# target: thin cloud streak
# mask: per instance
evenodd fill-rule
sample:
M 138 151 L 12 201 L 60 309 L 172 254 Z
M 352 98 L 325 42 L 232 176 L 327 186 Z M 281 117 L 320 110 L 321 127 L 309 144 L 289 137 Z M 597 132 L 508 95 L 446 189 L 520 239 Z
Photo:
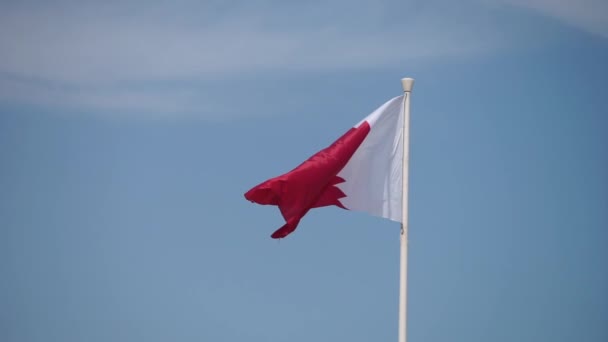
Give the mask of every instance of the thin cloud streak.
M 237 11 L 223 20 L 217 20 L 209 25 L 182 25 L 171 20 L 142 17 L 135 21 L 128 17 L 92 16 L 70 8 L 46 8 L 42 10 L 23 10 L 3 11 L 0 17 L 3 28 L 0 32 L 0 70 L 25 76 L 79 84 L 137 80 L 160 80 L 176 78 L 211 78 L 251 71 L 278 70 L 289 71 L 346 68 L 365 68 L 392 65 L 401 61 L 432 57 L 444 57 L 476 54 L 493 48 L 491 37 L 478 31 L 475 23 L 468 20 L 454 20 L 453 15 L 421 11 L 408 23 L 407 36 L 403 27 L 388 29 L 380 22 L 375 29 L 362 31 L 356 24 L 345 21 L 331 21 L 308 27 L 271 26 L 282 14 L 269 11 L 266 18 L 255 12 L 250 14 Z
M 210 105 L 211 101 L 205 101 L 204 97 L 191 88 L 168 89 L 156 90 L 125 87 L 62 86 L 49 82 L 41 82 L 31 81 L 15 78 L 0 78 L 0 102 L 15 104 L 33 104 L 39 107 L 50 108 L 62 108 L 72 112 L 101 111 L 108 114 L 119 113 L 144 114 L 152 118 L 166 118 L 170 116 L 194 116 L 199 112 L 216 113 L 222 113 L 219 109 Z
M 201 91 L 193 86 L 161 90 L 132 85 L 190 81 L 198 85 L 209 85 L 218 80 L 237 79 L 243 74 L 290 74 L 357 69 L 374 69 L 457 58 L 477 57 L 515 46 L 530 38 L 502 24 L 495 24 L 493 18 L 502 15 L 496 7 L 473 1 L 456 4 L 446 1 L 438 1 L 402 8 L 403 4 L 388 0 L 369 6 L 354 6 L 349 2 L 340 1 L 287 5 L 281 2 L 265 1 L 252 6 L 246 2 L 228 7 L 222 2 L 199 3 L 186 1 L 151 5 L 131 1 L 101 4 L 72 2 L 0 5 L 0 101 L 56 107 L 88 109 L 103 111 L 136 111 L 194 113 L 203 111 L 208 107 L 220 107 L 226 102 L 216 96 L 209 96 L 216 104 L 199 100 Z M 515 6 L 519 0 L 498 0 Z M 549 0 L 534 0 L 540 4 Z
M 572 26 L 593 34 L 608 38 L 608 2 L 604 0 L 579 0 L 575 1 L 567 0 L 498 0 L 498 2 L 531 10 L 541 14 L 555 18 Z M 486 0 L 490 3 L 494 0 Z

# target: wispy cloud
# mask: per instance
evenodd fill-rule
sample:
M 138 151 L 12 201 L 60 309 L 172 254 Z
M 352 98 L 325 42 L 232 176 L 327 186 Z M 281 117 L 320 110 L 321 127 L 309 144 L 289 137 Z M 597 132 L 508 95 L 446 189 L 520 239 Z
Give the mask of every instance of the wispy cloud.
M 207 113 L 207 118 L 217 118 L 226 112 L 226 108 L 218 108 L 209 97 L 192 87 L 171 87 L 160 89 L 152 89 L 148 87 L 110 86 L 72 85 L 60 82 L 51 81 L 27 80 L 17 77 L 0 77 L 0 102 L 18 104 L 28 104 L 44 108 L 59 108 L 73 112 L 102 112 L 108 115 L 121 115 L 128 114 L 132 116 L 143 115 L 149 118 L 160 118 L 165 119 L 173 117 L 196 116 L 200 113 Z
M 476 2 L 453 4 L 449 1 L 433 1 L 405 6 L 401 3 L 387 0 L 364 5 L 346 1 L 314 1 L 303 4 L 287 4 L 277 1 L 230 3 L 221 1 L 201 3 L 192 1 L 160 2 L 153 3 L 132 1 L 99 3 L 70 1 L 0 4 L 0 100 L 61 107 L 89 108 L 103 110 L 127 110 L 189 112 L 205 111 L 193 86 L 160 90 L 142 86 L 161 82 L 190 81 L 208 84 L 218 79 L 237 78 L 244 73 L 291 73 L 330 70 L 378 68 L 437 59 L 476 56 L 509 46 L 516 39 L 491 22 L 496 10 Z M 538 5 L 540 9 L 549 0 L 534 0 Z M 519 5 L 519 0 L 503 0 Z
M 144 8 L 141 13 L 131 15 L 121 14 L 121 8 L 54 7 L 49 6 L 18 8 L 1 11 L 0 18 L 3 28 L 0 32 L 0 69 L 25 76 L 77 83 L 94 83 L 131 80 L 200 77 L 210 78 L 254 70 L 303 70 L 333 68 L 374 67 L 422 57 L 464 55 L 493 48 L 491 39 L 483 34 L 467 19 L 458 20 L 450 13 L 421 8 L 406 26 L 397 21 L 392 24 L 384 21 L 393 19 L 387 7 L 385 13 L 367 13 L 367 8 L 345 5 L 350 10 L 347 19 L 326 16 L 322 6 L 275 8 L 269 5 L 253 9 L 236 7 L 228 11 L 219 11 L 213 8 L 199 8 L 203 18 L 213 17 L 209 12 L 216 12 L 214 19 L 190 20 L 190 13 L 184 13 L 186 20 L 160 15 L 162 8 Z M 303 22 L 302 17 L 307 18 L 312 23 Z
M 532 10 L 538 13 L 556 18 L 572 26 L 597 35 L 608 38 L 608 1 L 602 0 L 578 0 L 574 1 L 570 0 L 496 0 L 498 2 Z M 486 0 L 493 3 L 495 0 Z

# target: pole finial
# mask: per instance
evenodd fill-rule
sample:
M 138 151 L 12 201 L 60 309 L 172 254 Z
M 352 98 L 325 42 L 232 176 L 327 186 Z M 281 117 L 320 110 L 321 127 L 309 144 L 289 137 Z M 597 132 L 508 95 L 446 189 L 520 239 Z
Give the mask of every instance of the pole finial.
M 412 78 L 404 78 L 401 80 L 404 92 L 411 92 L 413 88 L 414 83 L 414 79 Z

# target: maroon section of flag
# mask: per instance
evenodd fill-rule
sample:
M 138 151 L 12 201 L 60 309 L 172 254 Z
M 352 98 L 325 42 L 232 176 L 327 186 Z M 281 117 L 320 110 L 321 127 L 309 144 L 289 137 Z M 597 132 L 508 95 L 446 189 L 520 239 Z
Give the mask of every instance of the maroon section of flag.
M 402 219 L 403 179 L 403 167 L 404 157 L 403 143 L 405 138 L 403 108 L 404 96 L 398 96 L 388 101 L 367 116 L 330 146 L 317 153 L 290 172 L 263 182 L 249 191 L 244 195 L 248 200 L 261 204 L 278 206 L 286 222 L 283 226 L 272 234 L 272 238 L 283 238 L 294 231 L 302 218 L 312 208 L 328 206 L 337 206 L 342 208 L 366 213 L 398 222 Z
M 254 187 L 245 194 L 246 199 L 259 204 L 268 205 L 277 205 L 286 223 L 271 235 L 272 238 L 284 238 L 295 230 L 300 220 L 310 209 L 333 205 L 346 209 L 339 200 L 347 195 L 335 185 L 346 181 L 337 175 L 345 166 L 362 143 L 370 131 L 370 124 L 364 121 L 357 127 L 351 129 L 331 145 L 315 154 L 293 170 L 280 176 L 268 180 Z

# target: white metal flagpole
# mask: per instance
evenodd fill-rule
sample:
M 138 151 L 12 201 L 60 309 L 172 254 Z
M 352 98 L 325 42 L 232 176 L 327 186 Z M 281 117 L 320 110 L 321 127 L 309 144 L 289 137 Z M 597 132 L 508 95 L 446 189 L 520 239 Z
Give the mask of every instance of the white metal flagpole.
M 402 220 L 400 240 L 400 281 L 399 304 L 399 337 L 398 342 L 406 342 L 407 338 L 407 318 L 407 271 L 408 249 L 408 193 L 409 161 L 409 147 L 410 115 L 410 97 L 414 82 L 413 78 L 402 78 L 402 83 L 404 94 L 403 141 L 403 167 L 402 182 L 403 186 L 402 199 Z

